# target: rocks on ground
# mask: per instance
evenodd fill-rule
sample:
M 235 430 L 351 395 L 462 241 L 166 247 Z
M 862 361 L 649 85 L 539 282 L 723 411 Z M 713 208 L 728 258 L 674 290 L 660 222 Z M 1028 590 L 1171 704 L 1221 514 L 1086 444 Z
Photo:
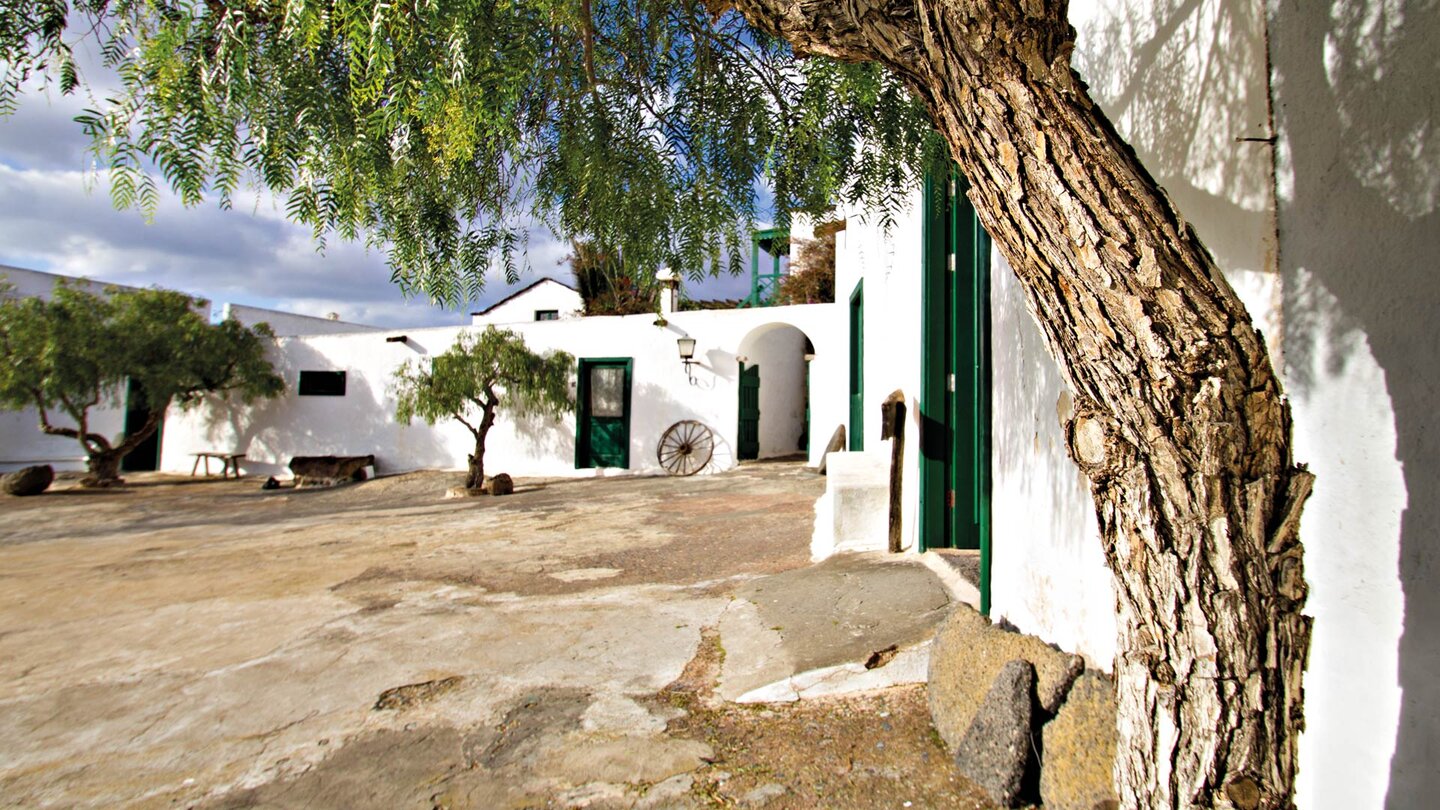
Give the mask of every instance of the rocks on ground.
M 501 473 L 491 477 L 486 477 L 483 488 L 485 492 L 493 496 L 511 495 L 514 491 L 514 484 L 512 478 L 507 474 Z
M 1111 678 L 1096 672 L 1086 672 L 1076 681 L 1054 719 L 1044 726 L 1043 747 L 1047 761 L 1040 774 L 1040 795 L 1047 810 L 1092 810 L 1118 808 L 1113 785 L 1113 767 L 1117 746 L 1115 685 Z
M 1029 661 L 1018 659 L 1006 664 L 998 674 L 955 752 L 956 764 L 964 775 L 986 791 L 996 802 L 1008 807 L 1016 804 L 1020 797 L 1031 749 L 1032 699 L 1035 680 L 1035 668 Z
M 1115 751 L 1115 708 L 1113 683 L 1093 673 L 1079 692 L 1073 687 L 1084 671 L 1084 659 L 1056 650 L 1038 638 L 1002 629 L 966 606 L 958 604 L 937 635 L 931 651 L 927 696 L 934 725 L 961 768 L 985 788 L 993 800 L 1006 806 L 1039 801 L 1047 788 L 1055 799 L 1045 795 L 1045 807 L 1093 809 L 1115 799 L 1110 773 Z M 1016 697 L 1018 669 L 1033 666 L 1033 689 L 1023 698 Z M 1025 745 L 1017 750 L 1013 744 L 1014 719 L 1024 712 L 1029 714 Z M 1011 780 L 987 776 L 986 772 L 1007 773 L 1006 767 L 1020 770 L 1019 790 L 1011 793 Z M 1001 764 L 998 754 L 1011 750 L 1011 759 Z M 986 756 L 966 765 L 980 751 Z M 1066 717 L 1051 731 L 1061 713 Z M 1016 700 L 1029 704 L 1024 707 L 1013 705 Z
M 7 494 L 17 496 L 29 496 L 41 494 L 50 486 L 54 479 L 54 470 L 50 465 L 27 466 L 15 472 L 5 475 L 0 481 L 0 488 Z
M 349 481 L 364 481 L 366 477 L 365 468 L 374 466 L 374 455 L 362 456 L 295 456 L 288 465 L 295 478 L 296 486 L 328 486 Z

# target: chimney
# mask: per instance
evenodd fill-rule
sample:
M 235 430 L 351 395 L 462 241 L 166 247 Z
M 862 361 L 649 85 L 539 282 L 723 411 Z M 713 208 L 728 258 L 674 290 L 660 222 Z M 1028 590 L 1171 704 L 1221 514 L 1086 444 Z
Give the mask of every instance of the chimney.
M 678 292 L 680 280 L 670 267 L 661 267 L 656 274 L 656 279 L 661 286 L 659 297 L 660 316 L 666 319 L 678 309 Z

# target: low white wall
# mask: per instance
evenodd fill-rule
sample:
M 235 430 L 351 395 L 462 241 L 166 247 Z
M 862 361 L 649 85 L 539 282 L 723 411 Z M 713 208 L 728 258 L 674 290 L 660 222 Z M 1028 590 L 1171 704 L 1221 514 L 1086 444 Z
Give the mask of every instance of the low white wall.
M 389 390 L 392 371 L 407 360 L 445 351 L 461 329 L 449 327 L 406 331 L 407 343 L 386 343 L 385 333 L 282 338 L 272 355 L 288 386 L 281 398 L 247 407 L 223 403 L 169 416 L 161 466 L 166 471 L 189 472 L 192 452 L 216 450 L 246 452 L 248 474 L 285 475 L 288 459 L 299 454 L 374 454 L 380 474 L 423 468 L 461 469 L 474 444 L 469 432 L 456 423 L 402 425 L 394 420 L 394 401 Z M 565 350 L 581 358 L 628 357 L 633 359 L 630 473 L 659 473 L 656 451 L 663 430 L 678 420 L 693 419 L 706 423 L 716 434 L 717 444 L 711 472 L 734 466 L 738 410 L 738 339 L 767 323 L 794 324 L 817 346 L 811 377 L 822 385 L 834 375 L 831 365 L 843 365 L 843 331 L 837 330 L 833 304 L 760 309 L 677 313 L 666 327 L 655 327 L 653 315 L 590 318 L 509 325 L 536 351 Z M 487 441 L 486 470 L 524 476 L 593 476 L 625 471 L 575 469 L 575 415 L 556 421 L 518 422 L 503 413 Z M 346 370 L 347 390 L 345 397 L 299 397 L 295 391 L 300 370 Z M 697 339 L 695 383 L 689 384 L 674 341 L 685 333 Z M 820 418 L 837 418 L 822 405 L 818 410 Z

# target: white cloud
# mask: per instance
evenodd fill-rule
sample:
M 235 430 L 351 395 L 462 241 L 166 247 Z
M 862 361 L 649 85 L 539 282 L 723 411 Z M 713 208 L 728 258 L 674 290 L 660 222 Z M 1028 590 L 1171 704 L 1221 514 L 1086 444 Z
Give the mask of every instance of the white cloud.
M 221 210 L 212 201 L 190 209 L 166 190 L 152 224 L 136 211 L 115 211 L 104 176 L 86 171 L 86 136 L 72 118 L 92 103 L 82 98 L 30 93 L 15 115 L 0 119 L 0 263 L 138 286 L 157 285 L 207 297 L 217 304 L 231 302 L 314 315 L 336 312 L 345 320 L 392 327 L 468 323 L 467 314 L 513 292 L 500 273 L 492 274 L 480 299 L 449 311 L 406 296 L 393 284 L 382 253 L 333 238 L 321 255 L 308 229 L 289 222 L 267 193 L 238 195 L 233 210 Z M 561 264 L 570 250 L 543 226 L 532 228 L 520 285 L 545 275 L 570 283 L 569 269 Z M 744 297 L 749 279 L 727 277 L 687 285 L 692 297 Z

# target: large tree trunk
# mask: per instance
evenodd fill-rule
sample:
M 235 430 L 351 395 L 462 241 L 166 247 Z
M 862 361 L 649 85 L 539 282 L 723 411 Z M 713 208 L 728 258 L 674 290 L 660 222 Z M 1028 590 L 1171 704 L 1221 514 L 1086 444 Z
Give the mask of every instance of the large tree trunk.
M 471 431 L 475 439 L 474 452 L 467 456 L 468 472 L 465 486 L 467 490 L 479 491 L 485 484 L 484 461 L 486 438 L 495 421 L 498 402 L 492 393 L 487 401 L 476 401 L 482 410 L 482 418 L 478 426 Z
M 88 454 L 87 465 L 88 473 L 80 482 L 83 487 L 98 488 L 117 486 L 124 483 L 119 473 L 124 458 L 157 431 L 163 419 L 165 408 L 149 411 L 145 421 L 137 431 L 127 434 L 121 443 L 112 447 L 100 437 L 90 436 L 90 442 L 86 445 Z
M 100 451 L 92 452 L 87 457 L 87 475 L 80 480 L 81 486 L 89 488 L 101 488 L 118 486 L 124 483 L 120 475 L 120 468 L 124 455 L 117 449 L 108 449 Z
M 1136 808 L 1202 807 L 1281 808 L 1292 806 L 1296 741 L 1303 721 L 1301 680 L 1309 642 L 1301 548 L 1295 529 L 1312 478 L 1291 463 L 1289 411 L 1260 335 L 1208 253 L 1092 100 L 1068 63 L 1074 36 L 1063 0 L 955 0 L 933 3 L 897 0 L 735 0 L 751 21 L 788 39 L 798 51 L 884 63 L 924 101 L 969 181 L 980 218 L 1019 277 L 1033 313 L 1079 404 L 1067 428 L 1072 456 L 1090 478 L 1118 601 L 1120 746 L 1115 775 L 1125 806 Z

